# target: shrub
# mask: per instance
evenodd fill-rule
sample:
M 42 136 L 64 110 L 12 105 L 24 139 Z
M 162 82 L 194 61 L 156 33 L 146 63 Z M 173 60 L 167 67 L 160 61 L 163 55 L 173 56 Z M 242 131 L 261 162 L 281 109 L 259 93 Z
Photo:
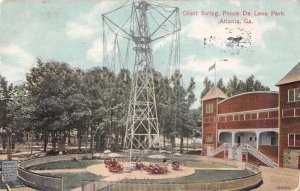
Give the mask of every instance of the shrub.
M 46 155 L 49 156 L 55 156 L 59 154 L 59 151 L 57 150 L 50 150 L 46 152 Z

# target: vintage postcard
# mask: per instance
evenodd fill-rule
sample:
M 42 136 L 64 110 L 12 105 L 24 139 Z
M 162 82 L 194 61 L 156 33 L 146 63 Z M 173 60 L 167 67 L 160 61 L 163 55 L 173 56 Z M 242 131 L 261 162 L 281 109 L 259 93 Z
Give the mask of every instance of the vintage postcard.
M 193 191 L 238 190 L 275 191 L 300 190 L 300 14 L 300 0 L 131 0 L 0 0 L 0 190 L 27 191 L 35 190 L 56 191 L 159 191 Z

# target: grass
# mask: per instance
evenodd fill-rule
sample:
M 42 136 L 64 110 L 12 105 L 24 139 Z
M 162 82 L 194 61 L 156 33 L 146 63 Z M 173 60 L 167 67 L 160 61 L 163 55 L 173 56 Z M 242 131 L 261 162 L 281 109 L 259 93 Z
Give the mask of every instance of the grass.
M 201 183 L 210 182 L 222 181 L 231 179 L 235 179 L 245 177 L 253 174 L 251 173 L 253 172 L 246 170 L 201 170 L 196 170 L 194 174 L 189 176 L 178 178 L 173 180 L 180 183 L 193 183 L 197 182 Z
M 150 180 L 149 179 L 145 180 L 124 180 L 124 182 L 130 182 L 149 183 L 168 183 L 172 184 L 195 183 L 203 183 L 212 182 L 223 181 L 227 180 L 240 178 L 252 175 L 252 172 L 247 170 L 196 170 L 194 174 L 184 177 L 168 179 L 164 179 Z
M 215 163 L 207 161 L 199 161 L 195 162 L 191 161 L 188 161 L 184 163 L 184 166 L 188 167 L 197 168 L 231 168 L 235 166 L 228 165 L 217 163 Z
M 101 161 L 99 160 L 78 160 L 74 161 L 72 160 L 70 161 L 64 161 L 54 162 L 38 165 L 29 167 L 28 169 L 31 170 L 46 170 L 63 169 L 83 169 L 88 167 L 88 166 L 101 163 Z
M 97 176 L 97 175 L 86 172 L 81 172 L 83 173 L 46 173 L 42 174 L 45 175 L 55 177 L 63 178 L 64 184 L 64 191 L 68 191 L 75 188 L 80 187 L 81 187 L 81 181 L 85 180 L 88 181 L 97 181 L 103 178 L 102 176 Z

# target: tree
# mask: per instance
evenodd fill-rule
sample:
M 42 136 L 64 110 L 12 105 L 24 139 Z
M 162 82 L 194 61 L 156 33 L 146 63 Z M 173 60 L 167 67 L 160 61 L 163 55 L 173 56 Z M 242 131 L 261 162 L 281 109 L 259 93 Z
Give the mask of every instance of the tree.
M 0 76 L 0 128 L 4 130 L 4 134 L 2 135 L 3 145 L 4 148 L 7 147 L 8 160 L 12 160 L 11 151 L 13 130 L 10 125 L 10 121 L 12 120 L 12 117 L 9 105 L 12 100 L 13 96 L 13 85 L 8 83 L 4 77 Z
M 186 90 L 181 83 L 182 74 L 178 71 L 177 71 L 172 75 L 171 82 L 172 80 L 173 92 L 175 98 L 174 109 L 174 130 L 173 128 L 174 135 L 173 137 L 179 136 L 180 138 L 180 151 L 182 154 L 183 150 L 183 138 L 186 137 L 188 138 L 192 133 L 191 134 L 192 120 L 190 110 L 191 105 L 195 102 L 195 93 L 194 95 L 195 83 L 193 78 L 190 79 L 190 81 L 189 85 Z
M 201 93 L 201 100 L 206 94 L 206 92 L 207 94 L 209 90 L 214 86 L 213 82 L 212 82 L 207 78 L 209 77 L 205 77 L 204 81 L 203 82 L 204 88 Z
M 227 92 L 227 90 L 224 84 L 223 83 L 222 77 L 220 80 L 219 78 L 219 81 L 217 83 L 217 87 L 221 89 L 223 92 Z
M 74 94 L 75 90 L 76 82 L 74 79 L 73 70 L 65 63 L 61 63 L 53 61 L 48 62 L 44 62 L 38 58 L 37 63 L 37 67 L 33 67 L 30 72 L 27 76 L 27 88 L 29 96 L 33 98 L 34 115 L 36 130 L 44 134 L 44 151 L 46 151 L 48 142 L 48 136 L 51 132 L 52 145 L 52 149 L 56 149 L 56 145 L 58 136 L 58 133 L 63 131 L 68 123 L 63 123 L 67 121 L 66 117 L 68 116 L 65 112 L 67 109 L 68 102 L 67 101 L 70 95 Z
M 227 86 L 227 92 L 223 92 L 227 94 L 227 96 L 230 96 L 228 97 L 238 94 L 240 92 L 242 92 L 240 85 L 239 79 L 238 79 L 236 75 L 233 76 L 233 77 L 229 79 Z
M 241 93 L 256 91 L 269 91 L 270 89 L 269 87 L 262 85 L 262 83 L 260 81 L 256 80 L 255 79 L 254 75 L 250 75 L 250 76 L 246 78 L 245 82 L 242 82 L 244 81 L 238 79 L 236 75 L 234 75 L 229 81 L 227 85 L 227 91 L 224 92 L 230 97 Z

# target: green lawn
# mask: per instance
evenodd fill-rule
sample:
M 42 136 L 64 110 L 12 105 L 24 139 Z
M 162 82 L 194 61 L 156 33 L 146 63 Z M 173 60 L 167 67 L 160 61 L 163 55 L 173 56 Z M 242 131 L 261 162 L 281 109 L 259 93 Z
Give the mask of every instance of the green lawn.
M 209 182 L 223 181 L 224 180 L 235 179 L 244 177 L 254 174 L 250 171 L 246 170 L 196 170 L 194 174 L 186 177 L 182 177 L 177 179 L 174 179 L 174 181 L 183 183 L 184 182 L 192 183 L 193 182 L 198 182 L 202 183 Z
M 186 161 L 188 162 L 184 162 L 183 165 L 188 167 L 197 168 L 231 168 L 235 166 L 232 166 L 219 163 L 217 163 L 206 161 Z
M 35 166 L 32 166 L 27 169 L 32 170 L 45 170 L 62 169 L 82 169 L 86 168 L 91 165 L 102 163 L 100 160 L 79 160 L 73 161 L 73 160 L 71 161 L 65 161 L 53 162 L 39 165 Z
M 196 170 L 194 174 L 188 176 L 177 178 L 167 179 L 147 180 L 124 180 L 124 182 L 130 182 L 151 183 L 168 183 L 172 184 L 181 183 L 201 183 L 214 182 L 227 180 L 240 178 L 252 175 L 252 172 L 247 170 Z
M 81 187 L 81 181 L 85 180 L 86 181 L 97 181 L 103 178 L 102 176 L 98 176 L 87 172 L 84 172 L 80 173 L 46 173 L 42 175 L 44 175 L 56 177 L 63 178 L 64 186 L 64 191 L 68 191 L 75 188 L 80 187 Z

